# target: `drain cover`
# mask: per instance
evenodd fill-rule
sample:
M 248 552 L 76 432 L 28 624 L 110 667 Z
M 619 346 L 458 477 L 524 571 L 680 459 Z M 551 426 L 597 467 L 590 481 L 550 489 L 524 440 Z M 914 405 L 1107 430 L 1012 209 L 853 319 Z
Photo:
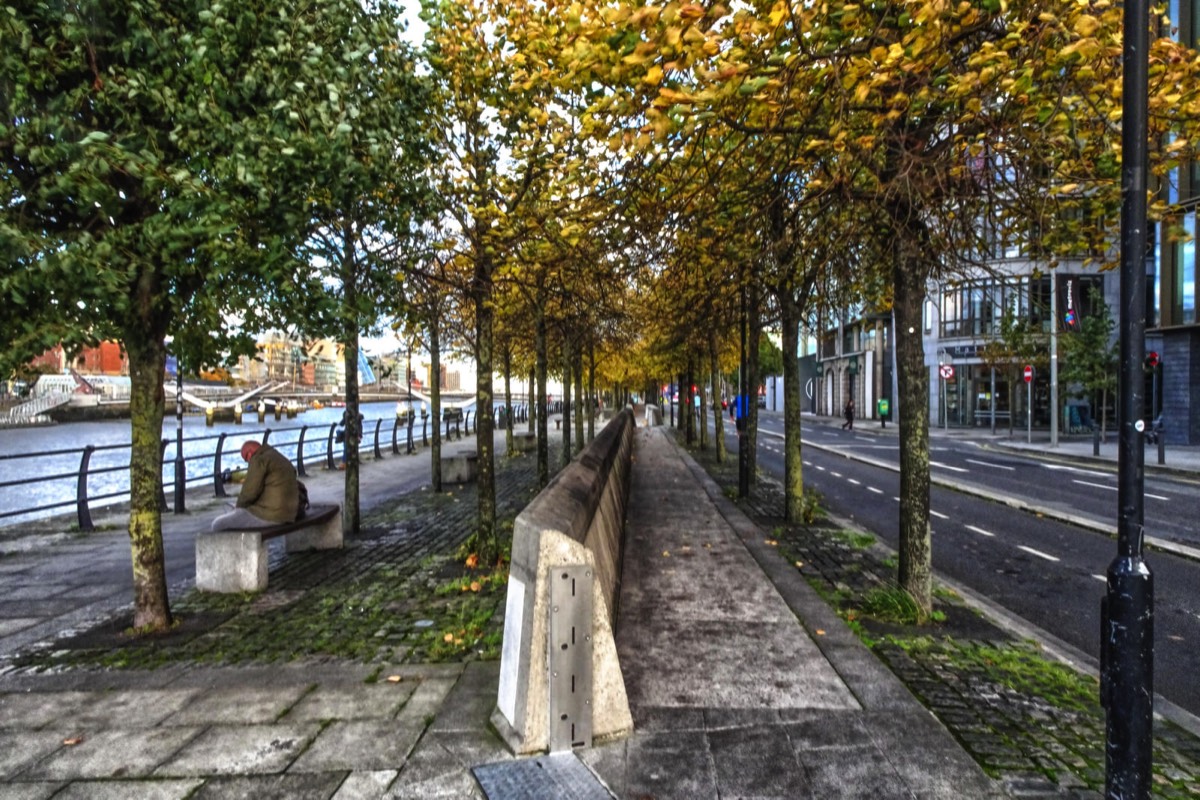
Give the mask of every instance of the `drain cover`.
M 613 795 L 579 759 L 574 753 L 564 752 L 527 759 L 502 762 L 474 767 L 472 771 L 489 800 L 544 800 L 549 797 L 558 800 L 612 800 Z

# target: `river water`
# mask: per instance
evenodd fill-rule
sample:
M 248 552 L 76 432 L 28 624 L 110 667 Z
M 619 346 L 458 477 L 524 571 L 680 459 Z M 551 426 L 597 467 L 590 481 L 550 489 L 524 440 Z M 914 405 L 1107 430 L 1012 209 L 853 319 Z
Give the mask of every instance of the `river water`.
M 97 447 L 90 457 L 87 487 L 91 508 L 128 501 L 131 429 L 129 419 L 88 422 L 74 422 L 40 427 L 0 429 L 0 485 L 0 498 L 0 527 L 75 511 L 78 477 L 85 446 Z M 268 442 L 294 461 L 303 429 L 305 465 L 313 465 L 326 456 L 331 426 L 340 426 L 345 410 L 342 406 L 302 411 L 295 418 L 275 420 L 273 411 L 260 423 L 257 414 L 246 414 L 241 425 L 226 421 L 208 428 L 202 415 L 185 415 L 183 422 L 183 449 L 189 488 L 212 484 L 215 451 L 220 442 L 222 470 L 244 468 L 239 453 L 241 444 L 248 439 L 262 440 L 269 428 Z M 380 450 L 390 450 L 396 417 L 396 402 L 364 403 L 359 407 L 364 419 L 362 453 L 372 452 L 378 420 Z M 174 462 L 176 455 L 177 422 L 173 414 L 164 420 L 162 437 L 169 440 L 164 457 L 164 483 L 169 495 L 174 485 Z M 419 441 L 422 427 L 418 415 L 413 436 Z M 397 440 L 403 448 L 407 433 L 402 425 Z M 334 458 L 341 458 L 342 445 L 333 443 Z M 463 407 L 473 412 L 474 402 Z

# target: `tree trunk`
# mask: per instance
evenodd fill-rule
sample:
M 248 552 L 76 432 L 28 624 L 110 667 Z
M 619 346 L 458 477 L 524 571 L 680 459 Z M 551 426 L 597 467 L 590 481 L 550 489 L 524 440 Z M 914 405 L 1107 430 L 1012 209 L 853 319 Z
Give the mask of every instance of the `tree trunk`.
M 343 299 L 343 316 L 341 337 L 344 349 L 345 383 L 344 440 L 343 444 L 345 466 L 342 517 L 343 537 L 356 536 L 360 530 L 360 471 L 359 448 L 362 438 L 362 426 L 359 405 L 358 365 L 359 347 L 358 336 L 359 332 L 357 311 L 358 293 L 353 247 L 356 237 L 352 226 L 346 225 L 343 231 L 344 249 L 342 267 Z
M 491 301 L 491 265 L 484 256 L 477 259 L 473 288 L 475 296 L 477 380 L 476 415 L 477 454 L 477 552 L 482 563 L 494 563 L 500 554 L 496 521 L 496 505 L 494 459 L 494 433 L 492 372 L 494 364 L 493 341 L 493 309 Z
M 548 466 L 548 419 L 547 396 L 548 365 L 546 321 L 543 309 L 539 307 L 536 314 L 535 325 L 535 356 L 536 390 L 534 394 L 536 414 L 537 475 L 539 488 L 543 488 L 549 483 Z
M 440 387 L 440 328 L 436 318 L 430 322 L 430 364 L 429 389 L 431 409 L 429 423 L 432 427 L 431 448 L 431 480 L 433 491 L 439 494 L 442 490 L 442 476 L 440 460 L 441 454 L 441 410 Z
M 131 384 L 130 404 L 132 445 L 130 465 L 131 502 L 128 528 L 133 570 L 134 610 L 133 627 L 139 631 L 164 631 L 172 624 L 165 575 L 161 512 L 159 494 L 162 477 L 162 428 L 165 405 L 163 378 L 166 360 L 166 349 L 161 335 L 140 331 L 132 332 L 124 338 L 129 361 Z
M 713 397 L 714 433 L 715 456 L 717 463 L 723 463 L 726 456 L 726 449 L 723 431 L 724 412 L 720 407 L 720 400 L 723 393 L 719 387 L 721 381 L 716 327 L 710 327 L 708 343 L 709 347 L 710 367 L 714 383 Z
M 586 400 L 583 395 L 583 360 L 582 347 L 572 350 L 575 357 L 573 366 L 575 406 L 575 438 L 573 451 L 575 455 L 583 450 L 585 445 L 584 430 L 584 419 L 591 411 Z
M 529 373 L 528 391 L 526 404 L 527 414 L 527 428 L 529 432 L 535 432 L 535 423 L 538 416 L 536 366 Z
M 758 390 L 761 380 L 759 351 L 762 329 L 760 316 L 761 302 L 760 289 L 757 284 L 751 283 L 748 312 L 747 382 L 746 393 L 748 408 L 746 440 L 748 444 L 748 476 L 751 487 L 757 483 L 757 429 L 759 416 L 758 411 Z
M 504 351 L 504 396 L 506 453 L 511 454 L 513 450 L 513 429 L 511 387 L 511 346 L 506 344 Z
M 568 344 L 564 341 L 563 348 L 563 370 L 564 374 L 563 387 L 563 405 L 561 423 L 563 440 L 562 445 L 562 463 L 565 465 L 570 463 L 572 459 L 571 438 L 571 404 L 572 382 L 570 357 Z
M 928 435 L 929 419 L 928 376 L 924 361 L 922 338 L 922 308 L 927 270 L 918 255 L 908 255 L 906 248 L 900 247 L 893 265 L 893 276 L 899 398 L 901 411 L 899 423 L 900 484 L 899 547 L 899 583 L 926 614 L 931 608 L 931 533 L 929 523 L 929 457 Z
M 594 343 L 591 343 L 589 349 L 588 388 L 588 406 L 589 410 L 588 421 L 588 429 L 587 433 L 589 442 L 595 439 L 595 429 L 597 410 L 597 405 L 595 391 L 595 348 Z
M 802 521 L 803 509 L 803 491 L 800 374 L 798 355 L 798 340 L 799 310 L 791 291 L 785 287 L 779 294 L 781 316 L 784 383 L 784 465 L 785 521 L 793 524 Z

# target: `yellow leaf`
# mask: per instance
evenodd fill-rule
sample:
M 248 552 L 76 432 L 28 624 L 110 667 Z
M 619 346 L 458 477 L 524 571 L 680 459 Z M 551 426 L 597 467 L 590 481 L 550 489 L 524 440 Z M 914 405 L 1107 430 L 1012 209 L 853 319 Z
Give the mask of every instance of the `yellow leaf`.
M 391 675 L 386 678 L 386 682 L 394 683 L 398 683 L 402 681 L 402 676 L 398 675 Z
M 473 581 L 470 585 L 470 590 L 473 592 L 479 592 L 481 589 L 481 584 L 477 581 Z
M 817 629 L 816 631 L 816 635 L 821 636 L 825 635 L 825 631 L 822 629 Z
M 663 551 L 663 555 L 664 557 L 668 557 L 670 556 L 669 551 Z
M 1083 14 L 1076 21 L 1074 27 L 1075 32 L 1084 37 L 1091 37 L 1101 26 L 1101 22 L 1094 16 Z
M 63 740 L 63 745 L 68 746 L 74 746 L 80 744 L 84 741 L 83 737 L 70 737 Z
M 443 638 L 444 642 L 449 643 L 454 642 L 454 635 L 451 633 L 446 633 Z
M 647 71 L 645 76 L 643 77 L 642 82 L 648 85 L 658 86 L 661 82 L 663 77 L 663 72 L 660 66 L 656 65 L 652 65 Z

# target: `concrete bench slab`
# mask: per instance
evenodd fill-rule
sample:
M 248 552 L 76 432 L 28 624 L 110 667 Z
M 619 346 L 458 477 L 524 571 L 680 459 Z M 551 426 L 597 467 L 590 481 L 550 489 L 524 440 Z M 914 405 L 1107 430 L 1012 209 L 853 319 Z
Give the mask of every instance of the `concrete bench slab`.
M 301 520 L 259 529 L 201 532 L 196 539 L 196 587 L 203 591 L 226 593 L 261 591 L 267 587 L 268 578 L 267 540 L 285 535 L 287 552 L 297 552 L 311 550 L 340 549 L 343 544 L 342 522 L 340 505 L 313 505 Z
M 537 442 L 537 438 L 535 433 L 531 431 L 523 431 L 521 432 L 514 432 L 513 437 L 513 451 L 521 453 L 532 452 L 536 450 Z

